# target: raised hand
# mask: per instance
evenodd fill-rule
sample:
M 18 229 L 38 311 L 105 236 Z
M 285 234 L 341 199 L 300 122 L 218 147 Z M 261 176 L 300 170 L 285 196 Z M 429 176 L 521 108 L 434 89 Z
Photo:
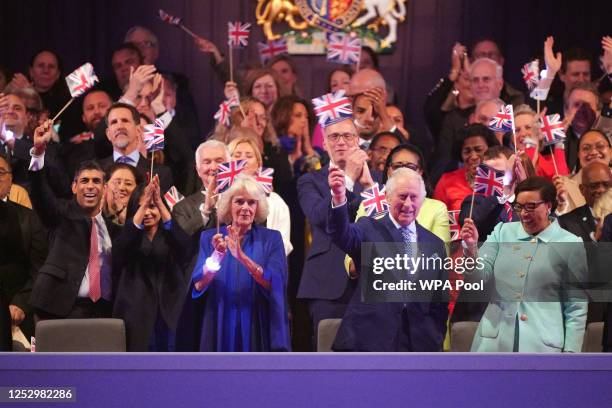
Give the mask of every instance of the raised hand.
M 33 140 L 34 148 L 34 152 L 37 156 L 44 153 L 47 145 L 51 139 L 51 134 L 53 123 L 52 119 L 47 119 L 42 125 L 38 126 L 35 130 Z
M 236 82 L 231 81 L 227 81 L 225 84 L 224 89 L 224 95 L 227 101 L 234 97 L 239 98 L 239 94 L 238 85 Z
M 558 51 L 555 56 L 553 49 L 554 43 L 554 39 L 552 36 L 548 36 L 544 43 L 544 58 L 547 72 L 546 77 L 552 79 L 560 69 L 562 64 L 562 54 Z
M 132 66 L 130 69 L 130 77 L 126 92 L 123 97 L 133 102 L 135 102 L 138 96 L 142 90 L 145 84 L 153 80 L 156 72 L 155 66 L 151 65 L 140 65 L 135 70 Z
M 225 242 L 232 256 L 241 262 L 245 259 L 244 254 L 241 247 L 240 241 L 239 228 L 229 225 L 227 228 L 228 234 L 225 238 Z
M 367 153 L 358 147 L 354 147 L 352 151 L 350 151 L 347 157 L 345 169 L 345 173 L 351 180 L 356 181 L 361 177 L 363 166 L 367 166 L 368 157 Z
M 153 76 L 153 89 L 152 94 L 156 96 L 154 98 L 151 102 L 151 106 L 155 114 L 159 115 L 167 110 L 164 103 L 164 99 L 165 95 L 163 83 L 164 80 L 161 74 L 158 73 Z
M 479 236 L 478 235 L 478 231 L 472 219 L 470 218 L 466 218 L 461 229 L 460 234 L 461 238 L 465 243 L 467 247 L 474 250 L 477 246 Z
M 365 188 L 370 188 L 374 183 L 374 181 L 372 177 L 368 166 L 366 162 L 362 169 L 362 173 L 359 179 L 359 183 Z
M 612 37 L 608 36 L 604 36 L 601 41 L 603 50 L 602 63 L 605 70 L 608 75 L 612 75 Z
M 449 80 L 453 81 L 457 80 L 459 74 L 463 68 L 463 64 L 466 59 L 467 61 L 467 50 L 465 46 L 458 42 L 456 42 L 453 47 L 451 57 L 451 69 L 448 76 Z
M 222 61 L 223 58 L 219 50 L 216 45 L 212 42 L 202 37 L 198 36 L 194 38 L 196 46 L 200 52 L 207 53 L 212 53 L 214 57 L 217 64 Z
M 9 84 L 12 87 L 20 89 L 31 87 L 33 87 L 33 84 L 29 81 L 25 75 L 20 73 L 15 73 Z
M 328 180 L 329 186 L 332 192 L 332 198 L 335 205 L 341 205 L 346 199 L 346 192 L 345 175 L 343 171 L 339 168 L 330 168 L 329 171 Z
M 224 254 L 225 253 L 227 249 L 227 245 L 225 240 L 222 234 L 214 234 L 211 240 L 211 243 L 215 251 L 219 252 Z
M 389 131 L 394 125 L 392 118 L 388 114 L 386 108 L 386 102 L 387 94 L 385 89 L 377 87 L 378 88 L 372 88 L 365 91 L 364 94 L 367 97 L 372 101 L 373 110 L 378 114 L 381 120 L 381 125 L 382 129 Z

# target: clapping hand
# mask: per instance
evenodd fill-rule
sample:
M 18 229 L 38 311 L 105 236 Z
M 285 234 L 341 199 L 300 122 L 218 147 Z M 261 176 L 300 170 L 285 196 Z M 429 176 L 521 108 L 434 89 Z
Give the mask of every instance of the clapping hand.
M 332 198 L 335 205 L 339 205 L 343 204 L 346 200 L 346 190 L 345 177 L 344 173 L 341 169 L 336 167 L 332 168 L 330 167 L 329 171 L 328 180 L 329 186 L 332 192 Z

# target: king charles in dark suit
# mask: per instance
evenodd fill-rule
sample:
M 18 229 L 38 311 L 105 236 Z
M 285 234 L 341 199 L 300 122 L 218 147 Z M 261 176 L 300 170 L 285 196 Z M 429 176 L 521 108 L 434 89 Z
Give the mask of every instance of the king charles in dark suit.
M 344 174 L 340 169 L 331 169 L 329 176 L 329 186 L 332 191 L 332 198 L 328 203 L 327 231 L 334 243 L 354 259 L 360 272 L 359 277 L 360 290 L 355 291 L 350 301 L 333 345 L 335 351 L 360 351 L 383 352 L 401 351 L 432 352 L 441 351 L 445 334 L 448 314 L 447 294 L 443 291 L 420 292 L 418 302 L 394 303 L 390 302 L 368 303 L 361 300 L 371 282 L 372 274 L 368 267 L 360 268 L 368 261 L 362 258 L 362 244 L 370 242 L 397 242 L 405 245 L 377 246 L 372 249 L 367 249 L 369 257 L 395 258 L 399 250 L 411 257 L 417 245 L 418 253 L 430 258 L 443 258 L 446 254 L 444 242 L 416 222 L 416 218 L 426 194 L 423 180 L 419 174 L 407 168 L 394 171 L 386 186 L 390 213 L 378 218 L 363 217 L 353 224 L 349 222 Z M 419 268 L 413 277 L 422 280 L 447 280 L 447 273 L 442 269 L 431 269 Z

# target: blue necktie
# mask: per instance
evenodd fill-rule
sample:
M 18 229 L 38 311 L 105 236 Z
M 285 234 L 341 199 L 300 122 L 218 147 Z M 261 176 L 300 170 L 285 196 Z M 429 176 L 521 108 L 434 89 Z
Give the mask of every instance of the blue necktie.
M 133 160 L 128 156 L 121 156 L 115 161 L 118 163 L 120 163 L 132 165 Z
M 412 247 L 411 232 L 408 227 L 403 227 L 400 229 L 403 239 L 405 248 L 405 252 L 409 258 L 413 256 L 412 251 Z

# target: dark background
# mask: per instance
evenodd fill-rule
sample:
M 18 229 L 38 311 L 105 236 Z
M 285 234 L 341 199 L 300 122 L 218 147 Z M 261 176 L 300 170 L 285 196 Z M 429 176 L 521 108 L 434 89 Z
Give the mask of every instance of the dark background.
M 157 9 L 162 8 L 171 14 L 182 17 L 184 24 L 197 33 L 220 45 L 226 42 L 228 20 L 255 21 L 256 0 L 107 0 L 103 1 L 71 0 L 0 0 L 0 62 L 13 70 L 26 73 L 30 57 L 38 48 L 51 47 L 63 57 L 65 74 L 88 60 L 93 64 L 99 76 L 110 74 L 110 53 L 115 46 L 121 43 L 127 29 L 134 25 L 143 25 L 156 33 L 160 41 L 160 57 L 158 64 L 161 68 L 182 72 L 190 78 L 192 92 L 198 107 L 202 129 L 206 131 L 212 127 L 212 116 L 222 97 L 222 86 L 215 78 L 209 63 L 209 57 L 198 52 L 190 38 L 180 30 L 162 23 L 157 17 Z M 520 66 L 540 52 L 546 35 L 554 35 L 556 51 L 574 45 L 589 49 L 596 58 L 600 53 L 600 40 L 603 35 L 612 34 L 612 0 L 559 1 L 545 0 L 536 1 L 448 0 L 406 0 L 407 20 L 398 27 L 398 40 L 394 54 L 380 56 L 381 71 L 399 95 L 400 106 L 416 131 L 415 142 L 426 144 L 428 140 L 422 113 L 424 99 L 437 80 L 448 72 L 452 44 L 458 40 L 467 45 L 481 36 L 491 36 L 499 40 L 506 57 L 505 76 L 515 87 L 525 90 L 520 75 Z M 324 92 L 324 79 L 333 65 L 326 62 L 324 56 L 296 57 L 299 67 L 300 83 L 307 96 L 316 96 Z M 258 60 L 256 42 L 264 38 L 260 26 L 255 26 L 251 33 L 249 49 L 237 53 L 238 63 Z

